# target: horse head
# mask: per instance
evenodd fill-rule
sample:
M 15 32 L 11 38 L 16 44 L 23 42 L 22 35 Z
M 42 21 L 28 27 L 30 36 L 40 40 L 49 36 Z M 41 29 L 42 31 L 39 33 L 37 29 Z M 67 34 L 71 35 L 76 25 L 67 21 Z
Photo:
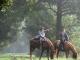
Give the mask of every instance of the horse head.
M 71 56 L 75 59 L 77 59 L 77 51 L 75 47 L 71 42 L 68 41 L 64 43 L 66 44 L 64 45 L 66 50 L 67 50 L 71 51 L 73 55 Z

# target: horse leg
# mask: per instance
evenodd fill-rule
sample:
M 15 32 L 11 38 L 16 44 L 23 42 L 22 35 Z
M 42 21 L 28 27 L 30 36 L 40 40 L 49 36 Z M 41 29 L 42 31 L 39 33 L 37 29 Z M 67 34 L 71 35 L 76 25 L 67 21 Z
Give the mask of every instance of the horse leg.
M 30 60 L 32 60 L 32 49 L 30 47 Z
M 69 50 L 67 50 L 66 53 L 66 58 L 68 58 L 69 54 Z
M 69 51 L 65 51 L 66 55 L 66 59 L 67 57 L 68 59 Z
M 47 56 L 48 60 L 49 60 L 49 49 L 47 49 Z
M 60 49 L 56 49 L 56 56 L 58 60 L 59 50 Z
M 39 60 L 41 60 L 42 55 L 44 51 L 42 48 L 41 54 Z
M 35 48 L 31 48 L 30 46 L 30 60 L 32 60 L 32 52 L 33 52 Z

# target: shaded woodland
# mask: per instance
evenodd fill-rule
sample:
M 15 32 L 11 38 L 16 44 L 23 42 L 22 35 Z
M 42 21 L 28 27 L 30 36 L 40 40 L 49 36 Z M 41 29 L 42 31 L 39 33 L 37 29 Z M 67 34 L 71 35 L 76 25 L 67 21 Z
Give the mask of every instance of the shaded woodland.
M 56 40 L 60 38 L 59 37 L 58 35 L 60 34 L 58 34 L 61 29 L 62 25 L 63 26 L 65 27 L 68 34 L 70 38 L 70 41 L 76 45 L 76 47 L 79 51 L 80 49 L 79 50 L 80 45 L 80 41 L 79 43 L 80 39 L 80 0 L 0 0 L 0 46 L 1 48 L 8 45 L 9 44 L 15 42 L 17 40 L 17 36 L 18 32 L 24 30 L 30 34 L 31 36 L 35 36 L 42 25 L 43 26 L 46 28 L 52 28 L 52 30 L 48 32 L 47 32 L 46 36 L 50 39 L 52 40 Z M 25 27 L 24 25 L 21 29 L 21 24 L 24 20 L 25 22 Z

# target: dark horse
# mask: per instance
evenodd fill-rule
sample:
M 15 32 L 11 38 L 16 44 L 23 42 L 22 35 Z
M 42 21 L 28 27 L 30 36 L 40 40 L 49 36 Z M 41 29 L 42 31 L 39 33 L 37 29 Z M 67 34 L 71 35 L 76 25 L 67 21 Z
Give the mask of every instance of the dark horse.
M 54 51 L 54 47 L 51 41 L 47 39 L 49 38 L 46 38 L 46 40 L 47 41 L 41 41 L 41 42 L 40 44 L 40 40 L 35 40 L 37 39 L 30 40 L 30 60 L 32 60 L 32 53 L 36 48 L 39 49 L 40 49 L 41 45 L 42 47 L 42 49 L 41 54 L 39 60 L 40 60 L 42 55 L 45 49 L 47 52 L 48 60 L 49 60 L 49 52 L 50 54 L 50 58 L 53 59 Z
M 69 41 L 65 41 L 64 44 L 63 48 L 64 46 L 64 51 L 66 55 L 66 58 L 68 58 L 70 50 L 72 53 L 72 58 L 77 59 L 77 52 L 74 46 L 73 47 L 73 43 L 72 45 Z M 61 47 L 59 47 L 60 43 L 60 40 L 55 40 L 57 41 L 52 41 L 53 44 L 55 48 L 56 52 L 56 55 L 58 59 L 59 52 L 62 50 L 58 49 Z

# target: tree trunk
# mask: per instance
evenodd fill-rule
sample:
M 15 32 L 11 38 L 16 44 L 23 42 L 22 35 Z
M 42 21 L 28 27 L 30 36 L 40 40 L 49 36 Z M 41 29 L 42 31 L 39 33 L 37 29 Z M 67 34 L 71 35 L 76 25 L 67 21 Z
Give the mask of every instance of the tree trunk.
M 56 39 L 59 39 L 59 33 L 61 29 L 62 25 L 62 7 L 61 9 L 62 5 L 62 0 L 57 0 L 57 12 L 56 25 Z

